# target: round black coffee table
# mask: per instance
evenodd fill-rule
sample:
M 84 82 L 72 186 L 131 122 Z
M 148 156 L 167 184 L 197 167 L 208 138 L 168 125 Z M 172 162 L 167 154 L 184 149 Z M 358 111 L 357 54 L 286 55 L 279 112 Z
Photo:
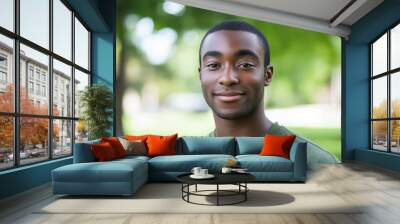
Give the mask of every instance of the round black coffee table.
M 237 204 L 247 200 L 247 193 L 249 190 L 246 184 L 255 180 L 255 177 L 253 175 L 246 173 L 230 173 L 226 174 L 218 173 L 213 174 L 215 177 L 211 179 L 194 179 L 190 177 L 191 173 L 186 174 L 178 175 L 177 180 L 183 184 L 181 189 L 182 193 L 182 199 L 187 202 L 190 203 L 202 205 L 218 205 L 216 206 Z M 189 200 L 191 195 L 193 196 L 216 197 L 216 204 L 207 204 L 197 203 Z M 230 196 L 241 196 L 240 200 L 229 203 L 221 203 L 220 201 L 221 197 L 228 197 Z M 216 190 L 198 190 L 196 185 L 216 185 Z M 238 186 L 238 190 L 226 190 L 220 189 L 220 185 L 234 185 Z M 190 186 L 195 185 L 195 191 L 190 191 Z M 204 194 L 209 192 L 215 192 L 215 194 Z

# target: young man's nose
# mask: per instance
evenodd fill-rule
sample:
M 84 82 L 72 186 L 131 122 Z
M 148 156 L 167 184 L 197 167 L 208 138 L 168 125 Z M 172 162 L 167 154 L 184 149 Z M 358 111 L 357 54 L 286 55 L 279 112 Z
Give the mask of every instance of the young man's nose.
M 239 83 L 238 75 L 233 66 L 229 65 L 225 65 L 221 72 L 223 72 L 222 73 L 219 80 L 218 79 L 219 84 L 228 86 L 233 85 Z

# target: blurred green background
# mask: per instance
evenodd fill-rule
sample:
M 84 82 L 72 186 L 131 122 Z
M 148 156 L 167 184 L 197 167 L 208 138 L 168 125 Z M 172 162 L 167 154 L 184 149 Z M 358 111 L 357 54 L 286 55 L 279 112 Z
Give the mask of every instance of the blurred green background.
M 332 84 L 336 77 L 340 77 L 340 38 L 320 33 L 210 11 L 181 5 L 172 2 L 157 0 L 118 0 L 117 6 L 117 117 L 121 118 L 119 129 L 120 133 L 139 134 L 152 133 L 157 134 L 206 135 L 213 130 L 214 124 L 212 114 L 202 98 L 200 83 L 198 77 L 198 52 L 201 39 L 209 28 L 219 22 L 230 19 L 243 20 L 259 28 L 267 38 L 270 45 L 271 63 L 274 67 L 274 76 L 271 86 L 266 88 L 265 109 L 284 108 L 291 108 L 301 105 L 330 105 L 335 104 L 335 108 L 340 108 L 340 104 L 337 88 Z M 322 122 L 316 125 L 307 125 L 311 123 L 305 120 L 300 126 L 287 124 L 288 128 L 324 147 L 340 158 L 340 121 L 335 125 Z M 280 120 L 273 120 L 285 125 L 285 116 Z M 301 114 L 295 114 L 299 119 L 303 119 Z

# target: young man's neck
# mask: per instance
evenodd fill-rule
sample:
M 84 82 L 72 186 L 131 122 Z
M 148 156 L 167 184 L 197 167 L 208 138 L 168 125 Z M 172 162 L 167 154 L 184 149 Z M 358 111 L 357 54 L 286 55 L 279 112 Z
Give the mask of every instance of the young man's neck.
M 239 119 L 231 120 L 221 118 L 214 114 L 214 118 L 216 127 L 214 133 L 216 137 L 227 136 L 264 136 L 271 127 L 272 123 L 266 116 L 263 111 L 250 116 L 244 117 Z

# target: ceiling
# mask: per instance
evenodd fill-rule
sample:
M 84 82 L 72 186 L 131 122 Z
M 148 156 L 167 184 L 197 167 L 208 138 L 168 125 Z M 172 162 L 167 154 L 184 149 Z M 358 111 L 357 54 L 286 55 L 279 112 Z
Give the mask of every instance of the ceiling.
M 348 38 L 351 31 L 351 26 L 363 16 L 384 1 L 382 0 L 171 0 L 185 5 L 229 14 L 257 19 L 263 21 L 275 23 L 315 31 Z

